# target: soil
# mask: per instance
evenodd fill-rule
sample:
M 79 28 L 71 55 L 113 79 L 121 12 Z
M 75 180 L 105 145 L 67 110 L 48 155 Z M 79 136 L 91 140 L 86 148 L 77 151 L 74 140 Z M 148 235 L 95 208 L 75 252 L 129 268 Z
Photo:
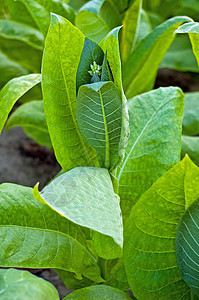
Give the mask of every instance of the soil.
M 33 187 L 39 180 L 41 188 L 57 174 L 61 168 L 57 162 L 54 155 L 48 148 L 39 146 L 25 135 L 21 128 L 16 127 L 7 132 L 4 131 L 0 137 L 0 183 L 7 182 L 15 183 Z M 192 74 L 179 72 L 167 69 L 159 69 L 155 87 L 156 88 L 163 86 L 180 86 L 184 92 L 199 91 L 199 81 L 193 78 Z M 54 284 L 58 291 L 61 299 L 72 291 L 66 288 L 58 275 L 51 269 L 42 270 L 41 268 L 36 270 L 31 270 L 34 274 L 47 280 Z

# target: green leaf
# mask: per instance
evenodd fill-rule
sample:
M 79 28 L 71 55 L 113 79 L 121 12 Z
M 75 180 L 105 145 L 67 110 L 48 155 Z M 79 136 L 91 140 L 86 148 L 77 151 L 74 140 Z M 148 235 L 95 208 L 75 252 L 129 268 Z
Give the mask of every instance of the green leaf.
M 82 275 L 82 279 L 76 277 L 76 274 L 74 273 L 62 270 L 59 270 L 55 269 L 56 273 L 58 274 L 65 285 L 68 289 L 78 289 L 89 286 L 93 284 L 92 280 L 89 279 L 83 276 Z
M 125 13 L 125 15 L 122 23 L 123 23 L 122 33 L 121 44 L 121 49 L 122 59 L 123 63 L 124 63 L 134 48 L 138 33 L 141 14 L 142 0 L 135 0 L 128 10 Z
M 182 149 L 181 156 L 184 157 L 187 153 L 189 156 L 195 164 L 199 166 L 199 137 L 195 137 L 182 135 Z
M 119 289 L 125 291 L 125 290 L 129 290 L 129 284 L 127 278 L 125 269 L 123 259 L 120 259 L 116 265 L 112 268 L 110 275 L 106 280 L 105 284 Z
M 16 78 L 13 79 L 5 85 L 3 89 L 0 92 L 0 132 L 1 132 L 10 112 L 11 112 L 12 108 L 18 99 L 22 97 L 26 92 L 39 83 L 40 83 L 41 79 L 41 75 L 39 74 L 32 74 L 24 76 L 23 76 Z
M 31 188 L 19 186 L 14 184 L 1 184 L 0 189 L 1 209 L 4 213 L 0 217 L 0 239 L 1 244 L 0 263 L 1 267 L 40 268 L 55 268 L 75 273 L 77 278 L 81 279 L 83 275 L 95 282 L 102 282 L 100 275 L 100 271 L 95 259 L 85 246 L 85 238 L 79 226 L 62 217 L 46 205 L 40 203 L 34 199 Z
M 194 72 L 199 72 L 199 70 L 197 62 L 192 50 L 191 45 L 189 38 L 185 35 L 179 35 L 177 36 L 176 36 L 165 56 L 160 64 L 161 69 L 162 68 L 168 68 L 176 70 L 185 72 L 189 71 Z
M 120 96 L 122 100 L 122 127 L 121 134 L 120 147 L 119 154 L 120 152 L 120 157 L 124 157 L 126 148 L 127 146 L 129 134 L 129 118 L 128 113 L 127 100 L 125 96 L 123 91 L 122 80 L 121 63 L 120 58 L 120 54 L 118 38 L 119 31 L 121 27 L 117 27 L 112 30 L 108 34 L 100 43 L 100 44 L 105 54 L 106 52 L 108 62 L 110 67 L 112 76 L 113 76 L 113 80 L 120 93 Z
M 57 291 L 53 285 L 47 281 L 33 275 L 27 271 L 23 271 L 14 269 L 0 269 L 0 298 L 6 300 L 10 300 L 10 299 L 14 300 L 21 299 L 32 300 L 33 298 L 39 300 L 59 300 L 59 295 Z
M 81 85 L 91 83 L 91 76 L 88 72 L 91 68 L 91 66 L 89 65 L 93 64 L 94 61 L 99 65 L 101 66 L 103 61 L 104 54 L 102 50 L 97 44 L 90 40 L 86 38 L 85 38 L 83 51 L 82 52 L 80 61 L 77 72 L 76 79 L 76 86 L 77 92 Z
M 198 46 L 199 40 L 199 23 L 193 22 L 190 23 L 181 25 L 175 32 L 175 33 L 179 33 L 183 34 L 188 33 L 192 46 L 193 50 L 193 52 L 195 55 L 199 66 L 199 44 Z
M 179 88 L 171 87 L 166 88 L 161 88 L 141 95 L 131 99 L 128 103 L 130 122 L 130 137 L 126 151 L 126 155 L 123 163 L 119 168 L 118 177 L 120 186 L 119 189 L 119 194 L 121 198 L 121 206 L 124 216 L 129 216 L 130 210 L 140 197 L 153 183 L 176 163 L 180 160 L 181 144 L 181 136 L 183 112 L 183 93 Z
M 199 134 L 199 92 L 194 92 L 190 93 L 186 93 L 185 96 L 185 106 L 183 122 L 183 134 L 186 135 L 195 135 Z
M 77 120 L 80 131 L 84 139 L 96 150 L 100 167 L 110 169 L 114 169 L 115 166 L 120 158 L 119 155 L 119 146 L 121 134 L 122 120 L 122 110 L 120 97 L 118 89 L 113 82 L 100 82 L 81 86 L 78 93 L 77 102 Z
M 7 123 L 6 126 L 6 131 L 7 131 L 16 126 L 21 126 L 25 132 L 29 137 L 33 139 L 40 145 L 44 145 L 50 148 L 51 150 L 52 146 L 46 122 L 43 105 L 43 101 L 41 99 L 40 101 L 36 100 L 37 101 L 32 101 L 24 104 L 22 105 L 14 111 L 9 118 Z
M 59 16 L 52 14 L 51 24 L 47 35 L 43 58 L 42 77 L 42 83 L 44 106 L 45 115 L 52 143 L 56 157 L 62 168 L 66 171 L 80 165 L 83 166 L 98 166 L 95 150 L 83 139 L 77 125 L 76 112 L 76 75 L 80 59 L 84 44 L 84 37 L 82 33 L 67 20 Z
M 61 215 L 77 224 L 109 236 L 113 238 L 116 243 L 121 247 L 123 243 L 123 231 L 121 215 L 118 198 L 115 196 L 112 185 L 111 179 L 107 170 L 105 169 L 99 168 L 77 167 L 61 175 L 55 179 L 39 193 L 36 185 L 34 189 L 34 195 L 37 200 L 47 204 Z
M 74 11 L 71 7 L 59 0 L 18 0 L 20 1 L 24 4 L 27 9 L 37 25 L 39 29 L 43 34 L 44 36 L 48 33 L 47 32 L 50 22 L 50 13 L 52 12 L 60 15 L 68 19 L 69 21 L 74 22 Z
M 106 36 L 111 29 L 121 24 L 121 18 L 118 10 L 116 6 L 113 1 L 109 0 L 92 0 L 85 4 L 80 10 L 76 16 L 75 24 L 85 35 L 85 36 L 94 41 L 98 43 Z
M 162 24 L 158 26 L 144 39 L 140 43 L 128 58 L 123 67 L 123 81 L 124 89 L 127 99 L 147 91 L 147 87 L 153 79 L 156 74 L 159 65 L 165 54 L 172 42 L 174 38 L 174 31 L 184 22 L 188 22 L 192 20 L 187 17 L 175 17 L 168 20 Z
M 18 76 L 26 75 L 29 73 L 28 70 L 23 67 L 19 64 L 11 60 L 4 54 L 0 52 L 0 91 L 6 83 L 10 80 L 15 77 L 20 77 Z
M 199 168 L 193 164 L 189 158 L 185 156 L 185 159 L 177 164 L 154 183 L 152 187 L 145 192 L 133 208 L 125 228 L 124 237 L 124 260 L 128 281 L 135 296 L 140 300 L 145 299 L 153 300 L 154 299 L 190 299 L 190 292 L 188 287 L 182 279 L 181 273 L 177 266 L 175 251 L 175 239 L 178 224 L 182 215 L 187 207 L 195 201 L 199 196 L 199 188 L 198 184 L 199 176 Z
M 120 290 L 107 286 L 103 285 L 99 285 L 97 286 L 93 286 L 81 289 L 73 292 L 64 298 L 63 300 L 67 300 L 71 299 L 71 300 L 75 299 L 88 300 L 94 300 L 92 299 L 99 300 L 118 300 L 118 299 L 122 300 L 126 300 L 133 299 L 133 298 L 125 293 L 120 291 Z
M 182 277 L 185 282 L 190 288 L 195 295 L 199 296 L 199 250 L 198 252 L 199 246 L 198 242 L 199 232 L 199 198 L 190 206 L 188 208 L 180 220 L 177 231 L 176 238 L 176 252 L 177 264 L 182 274 Z

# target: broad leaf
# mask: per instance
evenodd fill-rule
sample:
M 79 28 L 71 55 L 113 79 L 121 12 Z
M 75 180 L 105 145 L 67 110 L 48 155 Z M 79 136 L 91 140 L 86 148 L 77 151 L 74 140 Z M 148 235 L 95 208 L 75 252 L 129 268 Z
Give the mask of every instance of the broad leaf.
M 8 82 L 0 92 L 0 132 L 1 132 L 6 121 L 8 117 L 8 116 L 17 100 L 23 96 L 26 92 L 39 83 L 40 83 L 41 79 L 41 75 L 39 74 L 31 74 L 29 75 L 28 75 L 12 79 L 10 82 Z
M 179 33 L 183 34 L 188 33 L 190 38 L 190 40 L 192 44 L 193 51 L 196 57 L 199 66 L 199 45 L 198 47 L 199 39 L 199 23 L 194 22 L 190 22 L 192 23 L 184 24 L 178 28 L 175 32 L 175 33 Z
M 5 299 L 3 300 L 8 300 L 13 299 L 11 300 L 23 299 L 30 300 L 34 299 L 41 300 L 59 300 L 59 295 L 55 287 L 51 283 L 33 275 L 27 271 L 23 271 L 14 269 L 0 269 L 0 298 Z
M 39 101 L 32 101 L 22 105 L 14 111 L 14 112 L 9 118 L 7 123 L 6 124 L 6 131 L 7 131 L 16 126 L 21 126 L 25 132 L 29 137 L 33 139 L 40 145 L 44 145 L 50 148 L 52 148 L 50 137 L 49 135 L 45 117 L 43 105 L 43 101 L 41 100 Z
M 119 145 L 121 136 L 122 118 L 122 110 L 121 101 L 118 89 L 113 82 L 100 82 L 81 86 L 78 93 L 77 102 L 77 120 L 80 131 L 82 135 L 93 147 L 96 150 L 100 167 L 110 169 L 114 169 L 115 166 L 120 158 L 119 155 Z
M 124 264 L 123 259 L 120 259 L 117 264 L 113 267 L 109 276 L 106 280 L 105 284 L 119 289 L 124 291 L 125 290 L 129 290 L 129 284 L 127 278 Z
M 184 157 L 187 153 L 189 156 L 195 164 L 199 166 L 199 137 L 195 137 L 182 135 L 182 149 L 181 156 Z
M 98 43 L 106 36 L 111 29 L 121 24 L 121 18 L 118 10 L 117 5 L 115 5 L 113 1 L 109 0 L 92 0 L 85 4 L 80 10 L 76 16 L 75 22 L 77 27 L 84 33 L 86 37 Z
M 125 16 L 122 23 L 123 23 L 122 33 L 121 46 L 122 61 L 125 62 L 128 57 L 135 46 L 136 41 L 139 28 L 139 26 L 141 14 L 142 0 L 135 0 L 128 10 L 125 12 Z
M 73 222 L 77 224 L 94 230 L 108 236 L 112 237 L 117 244 L 122 247 L 123 241 L 123 233 L 121 214 L 118 198 L 115 196 L 112 185 L 111 179 L 107 170 L 99 168 L 77 167 L 59 176 L 43 189 L 39 195 L 37 185 L 34 189 L 34 195 L 38 201 L 41 201 L 45 203 L 60 214 Z
M 162 175 L 180 160 L 181 144 L 181 136 L 183 112 L 183 92 L 178 88 L 171 87 L 167 88 L 161 88 L 141 95 L 131 99 L 128 103 L 130 122 L 130 137 L 126 151 L 126 155 L 123 164 L 119 167 L 118 177 L 120 186 L 119 190 L 119 194 L 121 198 L 121 204 L 123 215 L 128 216 L 132 207 L 146 190 Z
M 185 96 L 185 106 L 183 122 L 183 134 L 186 135 L 195 135 L 199 134 L 199 92 L 194 92 L 190 93 L 186 93 Z
M 158 69 L 158 67 L 165 54 L 172 42 L 174 38 L 174 31 L 184 22 L 188 22 L 192 20 L 187 17 L 175 17 L 168 20 L 154 29 L 136 48 L 129 57 L 123 67 L 123 81 L 124 89 L 127 99 L 147 91 L 148 86 L 154 78 Z
M 45 115 L 53 147 L 58 161 L 64 170 L 68 170 L 77 166 L 98 166 L 98 163 L 96 159 L 96 153 L 92 147 L 83 139 L 77 125 L 76 114 L 76 75 L 80 59 L 84 44 L 84 37 L 82 33 L 67 20 L 59 16 L 52 14 L 51 23 L 46 40 L 43 58 L 42 77 L 42 84 L 44 105 Z
M 135 296 L 139 299 L 190 299 L 190 290 L 183 280 L 180 271 L 177 266 L 175 251 L 175 239 L 178 224 L 186 208 L 199 197 L 199 187 L 198 183 L 199 177 L 199 168 L 192 163 L 190 159 L 187 157 L 177 164 L 154 183 L 152 187 L 145 192 L 133 208 L 125 228 L 124 241 L 124 257 L 125 267 L 129 284 Z
M 117 299 L 124 300 L 128 300 L 133 299 L 131 296 L 119 290 L 108 286 L 103 285 L 99 285 L 97 286 L 93 286 L 81 289 L 73 292 L 64 298 L 63 300 L 77 299 L 84 300 L 94 300 L 92 299 L 99 300 L 119 300 Z
M 185 35 L 177 35 L 174 40 L 171 46 L 160 64 L 160 68 L 168 68 L 176 70 L 185 72 L 188 71 L 195 72 L 199 72 L 199 70 L 197 62 L 192 50 L 191 44 L 188 37 Z
M 191 290 L 195 295 L 199 296 L 199 242 L 198 244 L 199 238 L 199 198 L 190 206 L 188 208 L 182 217 L 179 223 L 176 236 L 176 250 L 177 264 L 182 274 L 182 278 L 191 289 Z
M 103 281 L 100 276 L 100 271 L 95 259 L 85 246 L 85 238 L 79 226 L 65 219 L 47 206 L 40 203 L 34 199 L 31 188 L 24 187 L 12 184 L 2 184 L 0 187 L 1 211 L 0 220 L 0 232 L 1 242 L 0 265 L 4 267 L 37 268 L 56 268 L 76 273 L 77 278 L 81 279 L 82 275 L 90 279 L 95 282 L 99 282 Z
M 74 22 L 74 13 L 73 9 L 62 1 L 60 0 L 18 0 L 23 3 L 29 12 L 33 19 L 44 36 L 46 35 L 50 22 L 50 12 L 55 13 L 60 15 L 68 19 L 69 21 Z
M 103 60 L 104 54 L 102 50 L 97 44 L 90 40 L 86 38 L 85 38 L 83 51 L 82 52 L 80 61 L 77 72 L 76 79 L 76 86 L 77 92 L 81 85 L 91 83 L 91 75 L 87 72 L 89 71 L 91 67 L 90 66 L 94 61 L 99 65 L 101 66 L 103 62 Z

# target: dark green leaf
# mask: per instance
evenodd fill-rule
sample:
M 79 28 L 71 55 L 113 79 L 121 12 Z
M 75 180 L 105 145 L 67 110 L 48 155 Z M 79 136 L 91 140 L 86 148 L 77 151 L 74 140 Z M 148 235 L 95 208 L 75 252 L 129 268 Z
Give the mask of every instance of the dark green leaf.
M 20 300 L 24 299 L 29 300 L 35 299 L 40 300 L 58 300 L 59 296 L 57 291 L 54 286 L 47 281 L 33 275 L 27 271 L 23 271 L 14 269 L 0 269 L 0 298 L 3 300 Z
M 177 164 L 154 183 L 152 187 L 145 192 L 133 208 L 125 228 L 124 241 L 124 260 L 128 281 L 135 296 L 139 299 L 147 299 L 151 300 L 160 299 L 190 299 L 190 290 L 183 280 L 180 271 L 177 266 L 175 251 L 175 240 L 178 223 L 186 208 L 196 200 L 199 196 L 199 168 L 192 163 L 190 159 L 187 157 Z
M 161 88 L 144 94 L 131 99 L 128 103 L 130 119 L 130 136 L 124 161 L 120 168 L 118 177 L 120 185 L 119 192 L 121 199 L 121 205 L 124 215 L 128 216 L 132 207 L 146 190 L 162 175 L 176 163 L 180 160 L 181 144 L 181 136 L 183 112 L 183 92 L 178 88 L 171 87 L 167 88 Z
M 185 106 L 183 122 L 183 134 L 186 135 L 195 135 L 199 134 L 199 92 L 194 92 L 190 93 L 186 93 L 185 96 Z
M 76 75 L 80 59 L 84 44 L 84 37 L 82 33 L 67 20 L 59 16 L 52 14 L 52 18 L 46 41 L 43 59 L 42 76 L 42 84 L 45 115 L 53 147 L 58 161 L 64 170 L 68 170 L 77 166 L 98 166 L 95 150 L 83 139 L 77 125 L 76 114 Z
M 195 137 L 182 135 L 182 150 L 181 154 L 183 158 L 186 154 L 188 154 L 195 164 L 199 166 L 199 137 Z

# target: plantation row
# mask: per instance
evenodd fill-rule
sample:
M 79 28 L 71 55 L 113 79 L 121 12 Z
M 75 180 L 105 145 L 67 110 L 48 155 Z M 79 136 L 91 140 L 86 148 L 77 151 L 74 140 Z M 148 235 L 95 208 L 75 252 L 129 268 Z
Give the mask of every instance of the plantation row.
M 17 269 L 40 269 L 53 268 L 68 288 L 75 290 L 63 299 L 104 299 L 173 300 L 198 299 L 199 295 L 199 98 L 199 92 L 185 93 L 178 87 L 171 86 L 154 89 L 158 69 L 162 67 L 190 73 L 197 82 L 199 70 L 199 5 L 197 0 L 158 1 L 148 0 L 69 0 L 0 0 L 0 131 L 20 126 L 31 139 L 53 151 L 62 169 L 41 191 L 37 182 L 33 188 L 10 183 L 1 183 L 0 188 L 0 268 L 0 300 L 39 299 L 53 300 L 60 299 L 58 292 L 52 284 L 26 271 Z M 20 105 L 13 111 L 14 104 L 19 100 Z

